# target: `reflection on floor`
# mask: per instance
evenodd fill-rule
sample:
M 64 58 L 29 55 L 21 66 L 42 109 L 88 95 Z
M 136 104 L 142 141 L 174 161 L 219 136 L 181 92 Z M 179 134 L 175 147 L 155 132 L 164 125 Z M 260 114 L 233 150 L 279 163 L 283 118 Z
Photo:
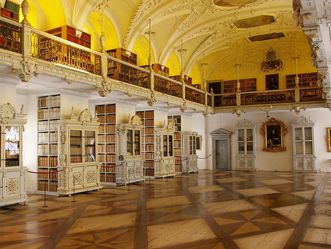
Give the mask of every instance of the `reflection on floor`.
M 224 248 L 237 249 L 314 249 L 331 248 L 331 175 L 308 173 L 252 172 L 223 172 L 201 171 L 198 175 L 194 174 L 164 180 L 148 181 L 142 184 L 116 188 L 105 188 L 99 191 L 76 195 L 75 200 L 71 197 L 48 197 L 47 207 L 43 207 L 43 196 L 36 195 L 30 196 L 27 205 L 16 205 L 0 209 L 0 248 L 25 248 L 104 248 L 135 249 L 160 248 L 220 249 Z

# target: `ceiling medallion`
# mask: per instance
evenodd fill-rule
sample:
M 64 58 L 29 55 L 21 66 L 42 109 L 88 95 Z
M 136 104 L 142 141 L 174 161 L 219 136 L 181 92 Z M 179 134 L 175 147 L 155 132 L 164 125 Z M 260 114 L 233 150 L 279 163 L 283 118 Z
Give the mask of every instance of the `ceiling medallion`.
M 261 64 L 261 69 L 263 72 L 278 71 L 279 71 L 283 69 L 283 64 L 282 60 L 277 58 L 276 56 L 276 52 L 272 49 L 274 48 L 269 48 L 268 52 L 267 50 L 266 58 Z

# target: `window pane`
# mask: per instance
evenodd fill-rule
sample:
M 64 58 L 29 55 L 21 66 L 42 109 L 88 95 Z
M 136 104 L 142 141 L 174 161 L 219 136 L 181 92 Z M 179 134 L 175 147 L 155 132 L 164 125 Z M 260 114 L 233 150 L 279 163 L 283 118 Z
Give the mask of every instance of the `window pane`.
M 305 129 L 305 140 L 312 140 L 312 128 L 310 127 L 305 127 L 304 131 Z
M 306 142 L 305 144 L 306 154 L 312 154 L 313 153 L 312 146 L 312 142 Z
M 302 142 L 296 142 L 296 154 L 303 154 L 303 147 Z
M 247 134 L 247 141 L 253 141 L 253 129 L 248 129 L 246 130 Z
M 302 140 L 302 129 L 300 128 L 295 128 L 295 140 Z
M 239 129 L 238 132 L 238 141 L 244 141 L 244 129 Z
M 247 154 L 253 154 L 253 142 L 247 142 Z
M 238 150 L 239 154 L 244 154 L 245 153 L 244 142 L 238 142 Z

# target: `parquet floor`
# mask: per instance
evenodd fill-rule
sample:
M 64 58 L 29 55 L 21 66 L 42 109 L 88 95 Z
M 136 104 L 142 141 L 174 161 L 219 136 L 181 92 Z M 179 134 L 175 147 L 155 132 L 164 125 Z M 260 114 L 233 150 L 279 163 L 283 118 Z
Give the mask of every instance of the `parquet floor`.
M 16 205 L 0 209 L 0 249 L 65 248 L 69 249 L 78 248 L 149 249 L 159 248 L 176 249 L 227 249 L 320 249 L 331 248 L 331 175 L 325 174 L 281 172 L 222 172 L 202 171 L 197 174 L 186 175 L 163 180 L 155 180 L 131 186 L 114 188 L 105 188 L 100 191 L 80 194 L 71 197 L 48 197 L 47 207 L 43 207 L 43 196 L 31 195 L 26 205 Z

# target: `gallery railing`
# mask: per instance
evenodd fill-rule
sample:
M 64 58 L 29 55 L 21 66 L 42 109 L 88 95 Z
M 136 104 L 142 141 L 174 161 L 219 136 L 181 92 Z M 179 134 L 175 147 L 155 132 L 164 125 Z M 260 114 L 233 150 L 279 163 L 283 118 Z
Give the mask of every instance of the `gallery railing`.
M 12 21 L 2 17 L 0 17 L 0 48 L 18 53 L 21 53 L 21 41 L 22 29 L 22 25 L 14 21 Z
M 265 91 L 253 92 L 249 92 L 241 93 L 241 104 L 244 105 L 268 104 L 275 103 L 290 103 L 295 101 L 295 93 L 294 89 L 288 89 L 284 90 L 273 90 Z
M 179 82 L 164 76 L 158 74 L 154 74 L 154 90 L 155 90 L 159 92 L 177 97 L 182 98 L 183 94 L 183 88 L 182 83 Z
M 300 101 L 304 102 L 307 101 L 322 101 L 324 98 L 323 91 L 321 87 L 307 87 L 305 88 L 300 88 Z
M 31 55 L 36 58 L 46 61 L 53 62 L 53 63 L 67 66 L 84 71 L 98 75 L 101 75 L 101 54 L 85 47 L 63 39 L 49 34 L 44 32 L 33 29 L 31 33 Z
M 186 85 L 185 86 L 185 96 L 186 100 L 187 100 L 198 103 L 203 104 L 205 104 L 205 92 L 192 86 Z
M 214 107 L 217 107 L 236 106 L 236 94 L 230 93 L 226 93 L 228 94 L 214 94 Z

